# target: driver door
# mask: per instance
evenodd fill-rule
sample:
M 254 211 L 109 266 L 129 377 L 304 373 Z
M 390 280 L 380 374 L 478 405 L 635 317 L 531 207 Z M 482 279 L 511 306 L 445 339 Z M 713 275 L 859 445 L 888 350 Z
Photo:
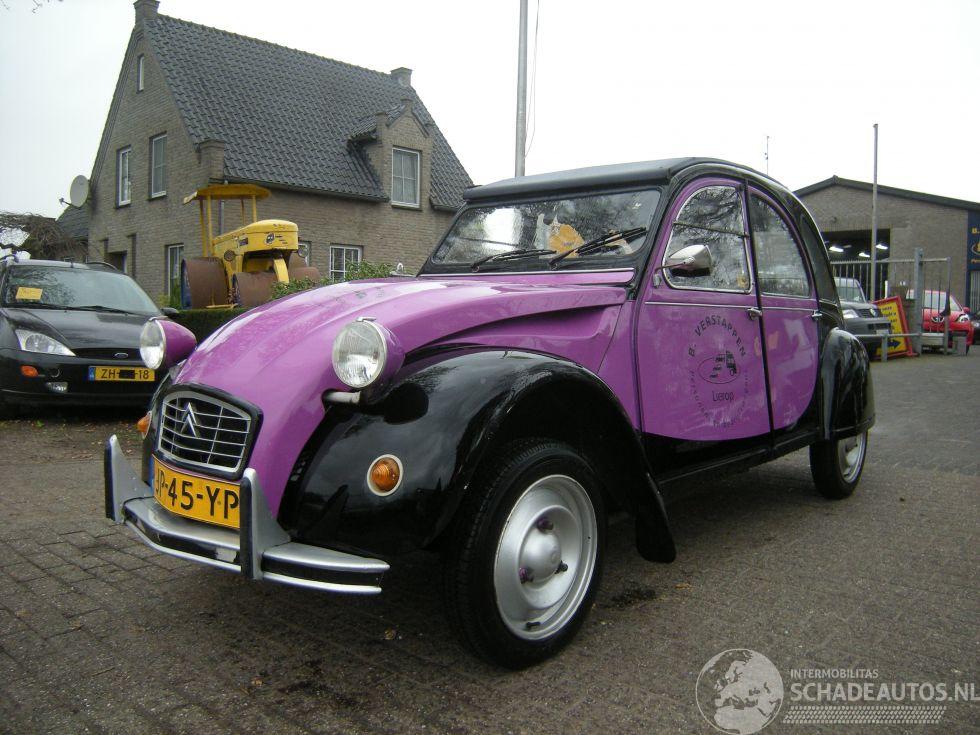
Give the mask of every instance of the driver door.
M 668 226 L 660 235 L 638 313 L 636 337 L 641 424 L 648 450 L 656 465 L 673 468 L 706 463 L 743 450 L 766 451 L 771 432 L 759 304 L 753 276 L 743 185 L 725 178 L 696 181 L 683 189 L 667 213 Z M 712 255 L 709 273 L 697 275 L 663 269 L 664 261 L 674 252 L 692 245 L 704 245 Z

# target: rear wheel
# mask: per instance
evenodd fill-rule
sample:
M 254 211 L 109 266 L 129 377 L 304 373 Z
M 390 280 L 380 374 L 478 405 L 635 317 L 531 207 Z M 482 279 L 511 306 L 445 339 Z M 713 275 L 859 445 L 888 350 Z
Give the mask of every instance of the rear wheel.
M 818 491 L 826 497 L 832 499 L 841 499 L 851 495 L 859 482 L 866 456 L 868 437 L 867 431 L 853 436 L 835 440 L 815 442 L 810 448 L 810 457 L 811 473 Z
M 525 440 L 508 444 L 487 463 L 487 479 L 474 485 L 459 511 L 446 551 L 444 587 L 448 615 L 459 635 L 478 655 L 505 667 L 517 669 L 532 665 L 554 655 L 574 637 L 591 607 L 601 578 L 606 524 L 606 517 L 599 482 L 590 465 L 567 444 L 543 440 Z
M 207 257 L 185 259 L 181 265 L 181 308 L 206 308 L 210 306 L 223 306 L 229 303 L 228 287 L 224 268 L 220 259 Z
M 269 301 L 272 296 L 272 286 L 276 281 L 276 274 L 270 271 L 246 272 L 235 274 L 232 279 L 232 298 L 235 305 L 244 308 L 249 309 Z

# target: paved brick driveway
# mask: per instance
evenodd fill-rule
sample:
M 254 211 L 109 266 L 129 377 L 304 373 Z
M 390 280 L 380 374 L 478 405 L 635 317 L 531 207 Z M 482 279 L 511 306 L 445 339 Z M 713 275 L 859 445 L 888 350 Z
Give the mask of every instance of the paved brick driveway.
M 446 631 L 435 586 L 437 561 L 422 555 L 391 573 L 382 597 L 358 600 L 247 582 L 229 574 L 159 555 L 102 519 L 101 441 L 112 431 L 125 431 L 129 450 L 136 446 L 129 416 L 81 414 L 0 424 L 0 732 L 221 733 L 400 732 L 713 732 L 700 717 L 693 694 L 698 673 L 708 658 L 730 647 L 749 647 L 771 658 L 788 684 L 794 667 L 878 668 L 880 682 L 977 682 L 980 696 L 980 523 L 980 350 L 965 358 L 932 356 L 874 366 L 880 420 L 871 439 L 870 460 L 857 496 L 834 504 L 814 495 L 803 452 L 751 471 L 689 488 L 671 509 L 681 556 L 672 566 L 645 563 L 633 552 L 630 523 L 614 528 L 603 591 L 577 642 L 558 659 L 521 674 L 504 673 L 473 660 Z M 980 729 L 980 704 L 950 703 L 938 731 L 963 732 Z M 790 706 L 788 698 L 780 717 L 766 732 L 841 732 L 842 726 L 797 726 L 780 721 Z M 923 726 L 862 726 L 854 732 L 923 731 Z

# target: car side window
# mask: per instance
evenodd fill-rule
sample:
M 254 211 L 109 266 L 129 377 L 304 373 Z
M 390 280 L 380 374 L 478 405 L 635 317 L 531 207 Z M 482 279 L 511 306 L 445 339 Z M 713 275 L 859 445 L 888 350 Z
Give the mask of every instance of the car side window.
M 808 297 L 811 292 L 809 277 L 798 245 L 786 223 L 777 211 L 765 200 L 753 194 L 749 199 L 751 229 L 755 247 L 755 255 L 760 289 L 765 295 Z
M 703 188 L 691 195 L 672 224 L 671 235 L 664 253 L 664 261 L 680 249 L 694 245 L 705 245 L 711 254 L 711 269 L 707 275 L 689 275 L 663 270 L 670 286 L 689 289 L 729 291 L 746 293 L 751 290 L 751 280 L 747 257 L 741 195 L 737 188 L 730 186 L 717 185 Z

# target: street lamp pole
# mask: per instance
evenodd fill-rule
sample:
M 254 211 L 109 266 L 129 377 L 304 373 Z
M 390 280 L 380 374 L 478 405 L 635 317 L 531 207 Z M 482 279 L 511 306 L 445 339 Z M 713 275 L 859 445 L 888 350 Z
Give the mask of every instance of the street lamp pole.
M 520 177 L 525 175 L 526 110 L 527 56 L 527 26 L 528 4 L 527 0 L 520 0 L 519 46 L 517 96 L 516 137 L 515 156 L 515 176 Z
M 878 182 L 877 180 L 878 162 L 878 123 L 873 124 L 874 136 L 874 153 L 872 193 L 872 209 L 870 261 L 870 299 L 874 301 L 877 297 L 876 287 L 877 237 L 878 222 L 877 217 Z

